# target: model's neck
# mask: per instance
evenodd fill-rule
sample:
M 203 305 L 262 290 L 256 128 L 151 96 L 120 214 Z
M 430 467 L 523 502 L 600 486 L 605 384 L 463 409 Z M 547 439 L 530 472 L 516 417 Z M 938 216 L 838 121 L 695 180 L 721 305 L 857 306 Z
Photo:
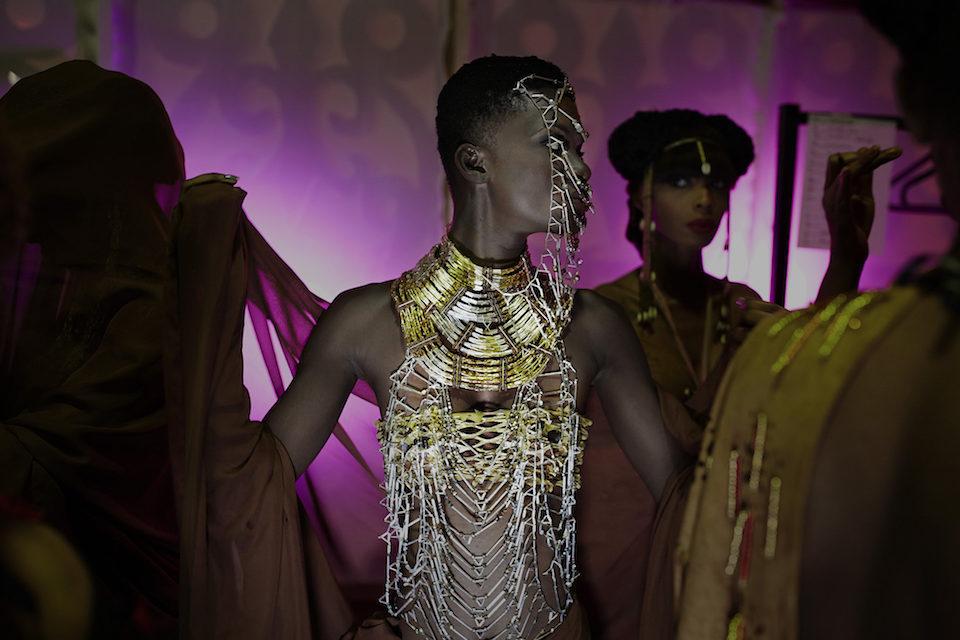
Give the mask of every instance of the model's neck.
M 657 278 L 675 275 L 684 279 L 703 274 L 702 251 L 699 247 L 694 246 L 677 244 L 663 235 L 657 234 L 652 243 L 652 269 L 659 274 Z
M 704 304 L 705 297 L 712 281 L 704 272 L 701 251 L 699 247 L 678 245 L 667 238 L 658 234 L 652 244 L 651 268 L 655 274 L 656 282 L 660 289 L 686 306 L 699 307 Z
M 466 256 L 478 264 L 485 265 L 505 264 L 517 261 L 527 250 L 527 234 L 506 231 L 497 221 L 497 217 L 488 212 L 455 211 L 454 219 L 448 231 L 448 236 Z

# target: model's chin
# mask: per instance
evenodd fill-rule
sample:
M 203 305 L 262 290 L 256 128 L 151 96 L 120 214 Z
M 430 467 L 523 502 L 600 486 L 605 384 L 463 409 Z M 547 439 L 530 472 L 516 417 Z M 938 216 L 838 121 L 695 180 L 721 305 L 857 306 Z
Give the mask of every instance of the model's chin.
M 705 246 L 709 245 L 714 239 L 718 232 L 720 226 L 716 223 L 707 223 L 698 220 L 686 226 L 684 235 L 688 238 L 690 242 L 698 245 Z
M 588 215 L 587 217 L 588 208 L 586 204 L 584 204 L 575 208 L 574 213 L 574 218 L 579 229 L 581 230 L 585 229 L 588 223 Z
M 716 236 L 715 232 L 714 234 L 690 234 L 687 241 L 687 244 L 698 249 L 704 249 L 712 243 Z
M 580 229 L 585 228 L 587 223 L 587 215 L 590 208 L 590 203 L 576 195 L 572 195 L 571 199 L 573 207 L 572 216 L 574 221 Z
M 682 227 L 668 230 L 658 228 L 654 234 L 653 241 L 655 245 L 658 241 L 665 241 L 678 246 L 688 248 L 703 249 L 712 243 L 717 234 L 716 231 L 704 233 L 696 233 L 686 227 Z

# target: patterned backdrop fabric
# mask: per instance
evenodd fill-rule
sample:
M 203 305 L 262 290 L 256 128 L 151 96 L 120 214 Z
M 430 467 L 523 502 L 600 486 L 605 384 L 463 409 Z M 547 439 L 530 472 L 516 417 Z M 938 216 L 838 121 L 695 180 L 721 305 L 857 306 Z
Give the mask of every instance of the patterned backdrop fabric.
M 731 196 L 732 249 L 725 255 L 723 231 L 706 253 L 707 270 L 746 283 L 765 296 L 769 291 L 778 104 L 797 101 L 803 109 L 888 114 L 897 112 L 891 85 L 896 55 L 854 12 L 819 9 L 777 9 L 735 2 L 655 2 L 600 0 L 168 0 L 161 2 L 114 0 L 101 2 L 101 64 L 147 81 L 163 98 L 185 152 L 188 176 L 210 171 L 233 173 L 249 194 L 245 209 L 262 234 L 315 293 L 326 299 L 361 283 L 390 279 L 409 267 L 441 236 L 448 213 L 433 128 L 436 95 L 444 82 L 449 51 L 460 51 L 466 59 L 485 54 L 535 54 L 553 60 L 570 74 L 590 137 L 585 149 L 598 207 L 584 238 L 583 284 L 594 287 L 637 266 L 636 252 L 624 239 L 626 187 L 606 161 L 606 139 L 613 127 L 639 109 L 685 107 L 730 115 L 754 137 L 758 159 Z M 324 507 L 315 511 L 335 568 L 355 597 L 371 599 L 382 586 L 383 563 L 381 492 L 338 442 L 329 444 L 301 483 L 301 496 Z M 22 76 L 76 54 L 74 3 L 67 0 L 0 0 L 0 82 L 8 82 L 7 70 Z M 893 214 L 888 225 L 888 249 L 868 262 L 864 285 L 884 285 L 909 254 L 942 251 L 953 230 L 945 217 Z M 813 298 L 827 258 L 822 250 L 792 250 L 788 305 L 801 305 Z M 375 408 L 352 398 L 342 420 L 373 469 L 382 468 L 372 426 Z M 258 418 L 276 399 L 251 336 L 245 374 Z M 903 163 L 922 152 L 909 145 Z

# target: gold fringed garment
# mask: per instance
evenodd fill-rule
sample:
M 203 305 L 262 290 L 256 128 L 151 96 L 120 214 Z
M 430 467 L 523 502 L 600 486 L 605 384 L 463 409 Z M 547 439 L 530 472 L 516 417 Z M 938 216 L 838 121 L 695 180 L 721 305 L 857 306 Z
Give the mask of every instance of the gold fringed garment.
M 957 624 L 957 607 L 939 594 L 957 593 L 957 493 L 953 463 L 944 464 L 944 447 L 956 449 L 960 412 L 954 394 L 960 369 L 960 339 L 956 313 L 938 296 L 912 286 L 837 298 L 826 305 L 773 319 L 758 327 L 735 358 L 706 434 L 677 554 L 681 575 L 679 637 L 684 640 L 763 637 L 792 639 L 803 636 L 825 638 L 934 637 Z
M 249 399 L 244 387 L 241 341 L 245 309 L 255 271 L 251 255 L 270 251 L 240 210 L 244 192 L 227 184 L 216 182 L 188 189 L 175 215 L 173 277 L 170 282 L 165 371 L 174 476 L 180 504 L 181 564 L 181 638 L 277 638 L 337 640 L 350 626 L 353 619 L 313 531 L 298 501 L 292 464 L 281 443 L 261 423 L 249 420 Z M 278 268 L 286 268 L 274 254 Z

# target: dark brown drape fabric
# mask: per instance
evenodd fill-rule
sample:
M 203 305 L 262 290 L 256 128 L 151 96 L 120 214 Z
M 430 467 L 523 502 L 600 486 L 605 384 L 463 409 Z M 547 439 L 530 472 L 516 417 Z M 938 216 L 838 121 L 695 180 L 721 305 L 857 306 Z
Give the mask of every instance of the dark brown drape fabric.
M 296 496 L 292 466 L 283 447 L 265 427 L 249 419 L 249 399 L 243 385 L 241 343 L 244 313 L 251 276 L 271 268 L 260 245 L 258 261 L 252 263 L 250 245 L 262 242 L 241 211 L 243 192 L 227 184 L 212 183 L 187 189 L 175 215 L 174 272 L 169 295 L 166 369 L 173 458 L 181 508 L 182 591 L 181 632 L 183 638 L 339 638 L 351 625 L 350 613 Z M 283 263 L 273 254 L 277 269 Z
M 582 575 L 577 588 L 589 615 L 593 636 L 603 639 L 638 638 L 642 640 L 669 640 L 675 636 L 674 587 L 674 553 L 692 478 L 692 462 L 700 447 L 704 424 L 719 383 L 737 345 L 731 341 L 711 343 L 707 354 L 694 354 L 707 359 L 708 378 L 700 384 L 690 378 L 665 319 L 661 316 L 650 326 L 641 326 L 637 321 L 641 300 L 638 273 L 633 272 L 598 288 L 598 292 L 619 305 L 631 321 L 643 347 L 657 389 L 664 423 L 681 448 L 690 455 L 691 465 L 676 472 L 657 503 L 617 443 L 595 396 L 588 403 L 587 414 L 593 421 L 584 457 L 582 489 L 578 495 L 577 510 L 579 539 L 578 550 Z M 743 284 L 731 283 L 724 292 L 730 309 L 734 298 L 759 299 L 758 295 Z M 705 319 L 695 318 L 696 330 L 701 332 Z
M 12 198 L 3 198 L 4 236 L 0 270 L 0 492 L 38 507 L 46 521 L 61 529 L 87 562 L 96 583 L 98 612 L 93 633 L 98 637 L 165 637 L 175 633 L 177 608 L 177 537 L 164 408 L 161 347 L 163 278 L 166 274 L 169 194 L 178 192 L 182 174 L 180 150 L 164 108 L 151 88 L 136 80 L 78 60 L 21 80 L 0 99 L 0 126 L 16 175 Z

